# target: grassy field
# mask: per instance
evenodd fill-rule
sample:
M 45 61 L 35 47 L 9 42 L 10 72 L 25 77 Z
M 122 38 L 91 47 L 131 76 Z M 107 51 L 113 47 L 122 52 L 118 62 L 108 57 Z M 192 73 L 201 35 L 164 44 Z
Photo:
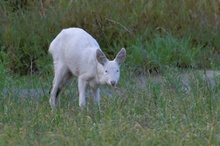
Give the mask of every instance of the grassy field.
M 220 97 L 219 86 L 220 76 L 214 76 L 215 85 L 210 86 L 209 81 L 202 78 L 203 72 L 187 71 L 187 74 L 190 76 L 188 86 L 183 86 L 181 75 L 186 73 L 171 68 L 157 81 L 152 79 L 158 76 L 148 76 L 147 82 L 131 73 L 125 73 L 125 68 L 122 68 L 122 76 L 119 84 L 119 88 L 116 92 L 111 87 L 105 86 L 101 87 L 101 106 L 100 110 L 96 107 L 90 94 L 88 92 L 87 101 L 87 106 L 82 112 L 78 105 L 78 97 L 75 80 L 65 88 L 61 95 L 61 107 L 53 114 L 48 103 L 49 95 L 48 91 L 52 80 L 52 76 L 31 76 L 20 78 L 5 78 L 5 85 L 2 93 L 4 97 L 0 99 L 0 145 L 95 145 L 176 145 L 220 145 L 220 128 L 219 119 L 220 110 L 219 106 L 220 102 L 219 95 Z M 33 95 L 33 90 L 41 90 L 40 94 Z M 186 92 L 183 87 L 190 89 Z M 28 91 L 24 95 L 24 90 Z
M 199 0 L 195 1 L 187 0 L 157 0 L 135 1 L 113 0 L 109 1 L 91 0 L 5 0 L 0 0 L 0 136 L 0 145 L 20 145 L 24 146 L 35 145 L 47 146 L 52 145 L 104 145 L 120 145 L 124 146 L 137 145 L 141 146 L 156 145 L 220 145 L 220 91 L 220 78 L 219 73 L 208 80 L 203 76 L 209 76 L 205 69 L 219 70 L 220 62 L 220 40 L 220 16 L 219 2 L 215 0 Z M 61 30 L 68 27 L 79 27 L 84 29 L 96 39 L 107 56 L 110 60 L 124 46 L 127 51 L 127 58 L 121 69 L 122 74 L 119 83 L 119 89 L 115 90 L 107 86 L 101 87 L 101 105 L 100 109 L 95 105 L 90 93 L 87 93 L 87 107 L 82 111 L 78 105 L 78 94 L 76 80 L 70 83 L 61 94 L 61 108 L 52 113 L 49 104 L 49 90 L 51 86 L 53 77 L 52 59 L 48 54 L 48 47 L 50 43 Z
M 48 47 L 50 43 L 63 28 L 74 27 L 79 27 L 84 29 L 92 35 L 96 39 L 105 53 L 110 58 L 123 47 L 127 48 L 129 66 L 140 67 L 143 71 L 152 68 L 157 68 L 162 70 L 166 65 L 184 68 L 192 68 L 200 69 L 205 67 L 209 68 L 215 65 L 220 65 L 219 53 L 220 47 L 219 38 L 220 40 L 220 16 L 220 10 L 218 9 L 219 3 L 217 0 L 196 0 L 198 1 L 184 0 L 178 1 L 168 0 L 164 1 L 158 0 L 134 1 L 114 0 L 108 1 L 92 0 L 94 1 L 86 0 L 82 1 L 74 0 L 31 0 L 2 0 L 0 3 L 0 49 L 4 51 L 8 57 L 8 66 L 12 72 L 22 75 L 30 74 L 32 72 L 41 71 L 45 69 L 45 65 L 49 64 L 48 53 Z M 0 53 L 0 61 L 4 57 Z

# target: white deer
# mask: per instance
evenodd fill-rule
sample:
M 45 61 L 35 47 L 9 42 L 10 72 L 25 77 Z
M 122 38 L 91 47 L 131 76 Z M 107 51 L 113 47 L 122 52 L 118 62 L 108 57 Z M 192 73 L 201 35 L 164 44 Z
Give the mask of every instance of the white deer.
M 87 85 L 91 86 L 96 102 L 100 107 L 100 101 L 99 84 L 108 84 L 115 87 L 119 79 L 120 75 L 120 65 L 125 61 L 126 55 L 126 51 L 123 47 L 113 61 L 109 61 L 101 50 L 98 43 L 92 36 L 82 29 L 78 28 L 70 28 L 66 29 L 63 29 L 51 43 L 49 49 L 50 54 L 52 55 L 54 66 L 55 73 L 51 92 L 51 96 L 49 101 L 53 110 L 56 106 L 60 107 L 60 98 L 57 96 L 66 83 L 74 76 L 78 77 L 79 104 L 82 109 L 86 103 L 86 99 L 85 94 Z

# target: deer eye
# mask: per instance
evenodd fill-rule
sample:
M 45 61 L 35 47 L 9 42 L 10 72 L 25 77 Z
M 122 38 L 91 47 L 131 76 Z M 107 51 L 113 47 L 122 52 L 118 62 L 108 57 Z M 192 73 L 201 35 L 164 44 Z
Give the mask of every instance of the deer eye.
M 115 71 L 118 72 L 119 72 L 119 70 Z
M 105 70 L 105 74 L 106 73 L 109 71 Z

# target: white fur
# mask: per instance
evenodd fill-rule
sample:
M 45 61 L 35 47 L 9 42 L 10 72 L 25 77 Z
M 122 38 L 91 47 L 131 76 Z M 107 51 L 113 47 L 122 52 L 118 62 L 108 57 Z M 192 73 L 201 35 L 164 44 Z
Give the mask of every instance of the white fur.
M 52 42 L 49 47 L 49 51 L 53 58 L 54 67 L 55 73 L 53 82 L 53 86 L 51 91 L 50 104 L 53 109 L 60 104 L 60 98 L 57 96 L 65 84 L 71 79 L 73 75 L 78 77 L 79 104 L 79 106 L 83 108 L 86 102 L 85 93 L 87 85 L 91 85 L 95 99 L 99 106 L 100 104 L 99 84 L 108 84 L 114 86 L 116 85 L 119 79 L 120 73 L 120 66 L 124 61 L 126 57 L 126 51 L 123 47 L 121 50 L 113 61 L 109 61 L 101 50 L 96 40 L 90 35 L 85 31 L 79 28 L 69 28 L 67 29 L 63 29 L 58 35 Z

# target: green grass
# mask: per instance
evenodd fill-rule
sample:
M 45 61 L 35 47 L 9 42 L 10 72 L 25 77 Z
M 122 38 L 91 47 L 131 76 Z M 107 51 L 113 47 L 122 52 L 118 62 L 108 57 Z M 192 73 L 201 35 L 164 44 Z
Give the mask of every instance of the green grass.
M 147 84 L 142 84 L 138 87 L 138 79 L 133 73 L 123 73 L 119 85 L 120 89 L 116 93 L 112 92 L 112 98 L 105 91 L 114 90 L 109 87 L 101 87 L 101 107 L 99 111 L 95 105 L 92 97 L 88 96 L 87 105 L 85 109 L 81 111 L 78 105 L 77 88 L 75 81 L 67 86 L 61 94 L 61 108 L 52 114 L 49 104 L 49 94 L 44 94 L 37 98 L 34 97 L 30 94 L 20 97 L 16 97 L 20 94 L 13 95 L 14 89 L 49 89 L 52 79 L 50 76 L 33 76 L 14 79 L 4 87 L 10 89 L 6 97 L 0 99 L 0 145 L 220 145 L 220 139 L 219 113 L 220 115 L 219 85 L 217 84 L 213 87 L 208 86 L 207 81 L 202 80 L 202 74 L 197 72 L 189 72 L 191 90 L 186 93 L 181 89 L 181 82 L 178 69 L 168 69 L 164 75 L 161 83 L 152 80 L 150 75 Z M 215 80 L 218 84 L 220 78 L 216 75 Z M 72 101 L 69 97 L 73 97 Z
M 209 81 L 203 79 L 201 71 L 188 71 L 189 80 L 187 86 L 182 87 L 182 72 L 180 68 L 192 68 L 197 69 L 206 68 L 219 69 L 219 41 L 220 36 L 219 25 L 219 11 L 217 1 L 200 0 L 193 2 L 189 0 L 178 1 L 168 0 L 129 1 L 129 2 L 114 0 L 110 1 L 90 0 L 81 1 L 51 0 L 44 1 L 34 0 L 25 2 L 24 0 L 18 1 L 0 1 L 0 90 L 0 145 L 112 145 L 216 145 L 220 145 L 220 109 L 219 76 L 214 76 L 215 86 L 211 86 Z M 127 59 L 121 70 L 122 74 L 119 85 L 120 89 L 116 91 L 108 86 L 101 87 L 101 106 L 99 111 L 92 98 L 89 93 L 86 108 L 82 111 L 79 107 L 76 79 L 61 93 L 61 107 L 53 114 L 49 105 L 49 91 L 53 78 L 51 58 L 48 54 L 48 45 L 60 31 L 67 27 L 81 27 L 87 31 L 96 38 L 105 54 L 111 59 L 120 48 L 125 47 L 127 51 Z M 157 78 L 149 74 L 149 70 L 159 72 L 164 77 L 158 83 Z M 149 78 L 146 83 L 136 74 Z M 33 91 L 40 91 L 34 95 Z
M 9 0 L 5 1 L 0 1 L 0 47 L 9 57 L 8 67 L 15 73 L 22 75 L 30 74 L 31 70 L 41 71 L 50 62 L 48 59 L 48 47 L 50 43 L 63 28 L 74 27 L 79 27 L 84 29 L 92 35 L 98 42 L 103 50 L 109 58 L 113 58 L 114 54 L 124 46 L 130 55 L 129 64 L 137 63 L 135 65 L 143 66 L 147 69 L 152 68 L 158 68 L 162 69 L 169 64 L 179 67 L 195 67 L 200 69 L 204 67 L 209 68 L 211 63 L 219 66 L 219 53 L 220 45 L 219 41 L 220 35 L 219 19 L 220 11 L 217 6 L 219 5 L 217 1 L 203 0 L 192 1 L 188 0 L 177 1 L 169 0 L 164 1 L 158 0 L 134 1 L 112 0 L 107 2 L 98 0 L 86 0 L 82 1 L 72 0 L 40 0 Z M 0 61 L 2 57 L 0 54 Z

